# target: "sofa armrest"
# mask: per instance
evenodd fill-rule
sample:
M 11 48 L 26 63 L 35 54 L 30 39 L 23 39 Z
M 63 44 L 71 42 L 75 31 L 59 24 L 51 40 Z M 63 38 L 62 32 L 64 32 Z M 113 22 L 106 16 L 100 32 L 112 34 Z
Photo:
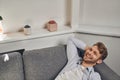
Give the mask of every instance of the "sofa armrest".
M 120 76 L 118 75 L 109 67 L 103 62 L 103 63 L 95 66 L 95 71 L 99 72 L 101 76 L 102 80 L 120 80 Z

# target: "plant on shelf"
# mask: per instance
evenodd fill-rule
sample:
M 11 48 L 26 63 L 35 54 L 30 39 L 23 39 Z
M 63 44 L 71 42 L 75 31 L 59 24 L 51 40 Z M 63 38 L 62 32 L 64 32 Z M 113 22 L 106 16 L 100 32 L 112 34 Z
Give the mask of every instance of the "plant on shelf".
M 55 20 L 51 20 L 49 21 L 48 21 L 46 26 L 47 30 L 51 32 L 56 31 L 57 31 L 57 24 Z
M 3 20 L 2 16 L 0 16 L 0 20 Z
M 0 17 L 0 34 L 2 34 L 3 33 L 2 22 L 1 22 L 3 19 L 1 15 Z

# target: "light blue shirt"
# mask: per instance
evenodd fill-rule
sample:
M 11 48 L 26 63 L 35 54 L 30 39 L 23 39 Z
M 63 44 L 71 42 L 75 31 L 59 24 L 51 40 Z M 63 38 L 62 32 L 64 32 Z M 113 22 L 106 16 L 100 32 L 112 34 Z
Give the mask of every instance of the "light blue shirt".
M 97 72 L 95 72 L 93 67 L 89 67 L 84 70 L 86 71 L 83 71 L 83 76 L 82 80 L 101 80 L 100 74 Z M 77 65 L 82 66 L 80 64 Z M 80 62 L 81 62 L 81 61 L 80 60 Z

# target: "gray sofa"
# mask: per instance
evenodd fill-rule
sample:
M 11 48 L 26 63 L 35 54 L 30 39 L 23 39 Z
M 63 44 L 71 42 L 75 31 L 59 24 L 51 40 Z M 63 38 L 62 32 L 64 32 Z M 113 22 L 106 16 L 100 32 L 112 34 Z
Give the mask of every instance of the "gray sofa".
M 51 47 L 48 48 L 32 50 L 26 51 L 22 50 L 18 50 L 7 52 L 9 56 L 10 58 L 10 60 L 6 62 L 3 61 L 3 54 L 6 53 L 6 52 L 0 54 L 0 80 L 54 80 L 54 79 L 62 69 L 65 65 L 67 63 L 66 50 L 65 51 L 66 47 L 63 45 L 59 46 Z M 101 74 L 102 80 L 120 80 L 120 76 L 119 76 L 114 72 L 104 63 L 94 67 L 96 68 L 94 69 L 99 72 Z

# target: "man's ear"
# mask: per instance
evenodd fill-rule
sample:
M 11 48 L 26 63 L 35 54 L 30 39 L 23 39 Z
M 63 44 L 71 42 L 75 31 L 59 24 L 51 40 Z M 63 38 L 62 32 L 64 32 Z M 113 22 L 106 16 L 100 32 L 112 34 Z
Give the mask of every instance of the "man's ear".
M 103 61 L 104 60 L 100 59 L 97 61 L 97 64 L 101 64 Z

